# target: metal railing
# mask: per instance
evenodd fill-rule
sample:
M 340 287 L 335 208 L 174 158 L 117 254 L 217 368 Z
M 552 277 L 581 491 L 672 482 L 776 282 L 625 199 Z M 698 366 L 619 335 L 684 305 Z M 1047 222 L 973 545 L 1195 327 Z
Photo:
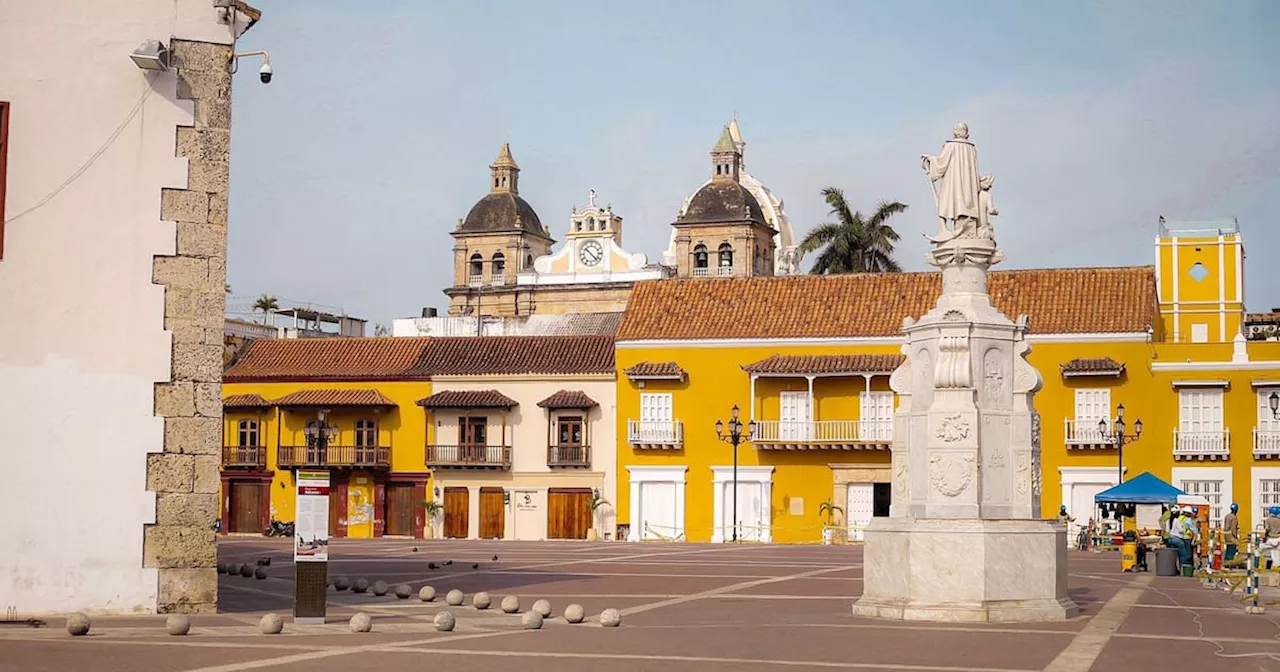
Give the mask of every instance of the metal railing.
M 557 467 L 558 466 L 589 467 L 591 463 L 590 446 L 584 445 L 557 445 L 553 444 L 548 446 L 548 454 L 547 461 L 549 466 Z
M 1064 428 L 1065 444 L 1070 445 L 1112 445 L 1114 442 L 1112 438 L 1105 436 L 1099 427 L 1100 418 L 1088 419 L 1064 418 Z M 1112 424 L 1108 421 L 1108 427 Z
M 757 421 L 752 441 L 758 443 L 891 443 L 893 439 L 893 420 L 889 418 L 881 419 L 812 421 L 781 421 L 777 420 Z
M 1280 455 L 1280 430 L 1268 429 L 1263 429 L 1256 427 L 1253 430 L 1253 451 L 1255 455 Z
M 681 445 L 683 441 L 682 423 L 676 420 L 668 421 L 644 421 L 628 420 L 628 442 L 634 444 Z
M 511 446 L 495 446 L 471 444 L 461 445 L 428 445 L 426 449 L 425 462 L 428 466 L 499 467 L 509 467 L 511 463 Z
M 323 447 L 309 445 L 301 446 L 279 446 L 277 456 L 277 464 L 281 467 L 300 467 L 315 466 L 338 467 L 390 467 L 390 446 L 344 446 L 330 445 Z
M 1174 456 L 1224 456 L 1229 454 L 1230 448 L 1230 429 L 1224 429 L 1220 431 L 1198 431 L 1188 432 L 1174 429 Z
M 266 449 L 261 446 L 222 446 L 222 463 L 224 467 L 249 467 L 266 468 Z

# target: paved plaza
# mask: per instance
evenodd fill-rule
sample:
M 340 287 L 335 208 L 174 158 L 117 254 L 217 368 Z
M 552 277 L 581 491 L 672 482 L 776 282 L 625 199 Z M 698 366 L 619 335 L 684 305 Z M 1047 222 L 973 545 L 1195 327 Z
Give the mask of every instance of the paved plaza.
M 337 672 L 409 670 L 660 670 L 667 672 L 778 670 L 1059 670 L 1280 670 L 1280 605 L 1252 617 L 1224 591 L 1203 589 L 1196 580 L 1119 574 L 1117 555 L 1071 553 L 1070 594 L 1083 609 L 1081 617 L 1062 623 L 999 625 L 917 624 L 853 619 L 849 607 L 863 587 L 860 546 L 803 546 L 376 540 L 331 542 L 331 575 L 410 584 L 416 593 L 409 599 L 329 590 L 329 624 L 285 627 L 284 635 L 261 636 L 257 624 L 263 612 L 289 613 L 293 589 L 290 540 L 245 537 L 220 541 L 220 561 L 253 563 L 271 556 L 270 576 L 263 580 L 220 575 L 221 614 L 195 617 L 189 636 L 167 636 L 163 616 L 95 618 L 89 636 L 71 638 L 59 618 L 38 629 L 10 625 L 0 628 L 0 670 L 115 672 L 236 672 L 242 670 Z M 504 615 L 496 605 L 504 595 L 519 595 L 522 613 L 541 597 L 551 601 L 554 616 L 538 631 L 522 630 L 519 615 Z M 373 633 L 352 634 L 346 621 L 359 610 L 373 616 Z M 458 616 L 454 632 L 436 632 L 431 619 L 444 608 Z M 622 610 L 623 624 L 617 629 L 600 627 L 598 613 L 610 607 Z M 589 622 L 571 626 L 561 616 L 570 602 L 584 606 Z M 484 612 L 471 607 L 472 593 L 489 591 L 495 606 Z M 446 607 L 443 595 L 453 588 L 468 594 L 463 607 Z M 427 584 L 439 591 L 435 602 L 420 602 L 416 590 Z

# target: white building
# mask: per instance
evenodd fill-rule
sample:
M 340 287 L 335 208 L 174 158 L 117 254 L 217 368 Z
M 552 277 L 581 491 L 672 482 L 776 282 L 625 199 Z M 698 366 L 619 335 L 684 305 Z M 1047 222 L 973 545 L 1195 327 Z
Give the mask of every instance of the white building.
M 121 613 L 215 610 L 217 597 L 216 550 L 211 526 L 216 514 L 230 128 L 231 63 L 235 39 L 261 17 L 258 11 L 240 1 L 219 4 L 213 0 L 4 0 L 0 8 L 0 241 L 0 310 L 14 325 L 0 331 L 0 453 L 8 466 L 0 482 L 13 514 L 0 519 L 0 603 L 26 616 L 73 611 Z

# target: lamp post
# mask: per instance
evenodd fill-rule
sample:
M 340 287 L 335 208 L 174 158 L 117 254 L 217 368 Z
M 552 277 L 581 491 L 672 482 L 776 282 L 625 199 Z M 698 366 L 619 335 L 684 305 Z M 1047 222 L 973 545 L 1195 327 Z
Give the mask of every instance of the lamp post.
M 732 542 L 738 542 L 737 498 L 738 480 L 738 447 L 741 443 L 750 442 L 755 430 L 755 423 L 751 422 L 744 433 L 742 424 L 739 419 L 739 407 L 735 404 L 731 410 L 731 417 L 727 425 L 722 421 L 717 420 L 715 426 L 717 437 L 732 446 L 733 458 L 733 494 L 732 517 L 733 525 Z
M 1114 426 L 1114 432 L 1109 433 L 1106 418 L 1099 420 L 1099 427 L 1100 433 L 1104 440 L 1109 440 L 1116 446 L 1118 462 L 1118 483 L 1123 483 L 1123 447 L 1126 441 L 1137 441 L 1141 436 L 1143 429 L 1142 419 L 1137 420 L 1134 427 L 1135 433 L 1131 435 L 1125 435 L 1124 405 L 1120 404 L 1117 408 L 1117 414 Z
M 336 438 L 337 428 L 325 424 L 326 411 L 322 410 L 318 412 L 318 422 L 314 424 L 308 423 L 304 430 L 307 440 L 309 454 L 314 445 L 314 457 L 307 455 L 307 462 L 312 465 L 328 466 L 327 457 L 327 445 Z
M 1280 393 L 1273 391 L 1268 398 L 1269 407 L 1273 415 L 1273 420 L 1280 420 Z

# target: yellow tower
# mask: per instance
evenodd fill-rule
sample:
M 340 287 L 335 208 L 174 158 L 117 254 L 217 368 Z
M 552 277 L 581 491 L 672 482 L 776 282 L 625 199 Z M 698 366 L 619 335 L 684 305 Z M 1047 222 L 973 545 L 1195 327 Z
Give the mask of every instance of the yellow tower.
M 1238 223 L 1234 218 L 1209 221 L 1167 221 L 1162 215 L 1155 244 L 1158 299 L 1164 340 L 1175 342 L 1202 343 L 1230 343 L 1240 331 L 1244 313 L 1244 250 Z

